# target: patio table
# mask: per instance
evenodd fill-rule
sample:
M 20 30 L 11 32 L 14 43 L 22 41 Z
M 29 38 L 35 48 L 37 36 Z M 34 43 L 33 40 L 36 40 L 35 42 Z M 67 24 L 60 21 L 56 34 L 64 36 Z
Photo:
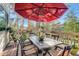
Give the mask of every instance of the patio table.
M 44 56 L 44 52 L 45 53 L 49 50 L 57 45 L 62 43 L 62 42 L 54 40 L 55 39 L 48 38 L 44 38 L 44 41 L 42 42 L 39 41 L 39 37 L 34 35 L 31 35 L 33 36 L 29 36 L 31 37 L 29 38 L 32 43 L 37 47 L 38 51 L 37 52 L 37 56 L 40 52 L 42 56 L 43 54 Z

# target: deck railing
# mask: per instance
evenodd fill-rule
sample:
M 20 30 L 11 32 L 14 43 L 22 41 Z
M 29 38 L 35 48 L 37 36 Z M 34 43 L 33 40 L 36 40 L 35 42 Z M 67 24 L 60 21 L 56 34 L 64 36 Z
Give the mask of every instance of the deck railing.
M 56 35 L 57 37 L 58 35 L 58 40 L 62 41 L 64 43 L 74 45 L 74 44 L 79 46 L 79 33 L 68 32 L 60 31 L 53 31 L 51 34 L 50 30 L 48 33 L 46 30 L 45 34 L 49 34 L 47 35 L 51 37 Z M 38 33 L 35 34 L 39 35 L 39 31 Z
M 59 32 L 53 33 L 51 34 L 56 34 L 60 37 L 59 38 L 58 40 L 62 41 L 64 43 L 68 44 L 75 45 L 79 46 L 79 33 L 66 32 L 61 31 L 63 32 L 61 32 L 60 30 Z

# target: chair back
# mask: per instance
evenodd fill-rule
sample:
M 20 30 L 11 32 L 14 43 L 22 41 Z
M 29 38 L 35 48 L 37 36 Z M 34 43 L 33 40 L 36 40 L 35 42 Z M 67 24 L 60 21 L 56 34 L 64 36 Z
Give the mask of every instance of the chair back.
M 54 40 L 58 40 L 59 39 L 59 35 L 57 34 L 52 34 L 51 36 Z
M 45 33 L 45 37 L 47 38 L 51 38 L 50 33 Z

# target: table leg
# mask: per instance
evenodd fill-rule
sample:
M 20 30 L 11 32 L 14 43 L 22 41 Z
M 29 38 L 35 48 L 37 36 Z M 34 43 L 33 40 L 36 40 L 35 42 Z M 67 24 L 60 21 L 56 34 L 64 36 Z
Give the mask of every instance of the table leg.
M 36 53 L 38 57 L 39 56 L 43 56 L 43 50 L 39 50 L 39 48 Z

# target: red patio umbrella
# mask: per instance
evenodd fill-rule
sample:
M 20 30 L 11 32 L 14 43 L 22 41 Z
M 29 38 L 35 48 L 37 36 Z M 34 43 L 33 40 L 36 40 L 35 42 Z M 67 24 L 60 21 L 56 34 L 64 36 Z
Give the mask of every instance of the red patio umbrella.
M 64 12 L 68 9 L 66 5 L 62 3 L 15 3 L 15 11 L 19 14 L 25 18 L 27 18 L 27 19 L 36 21 L 41 22 L 49 22 L 57 19 L 64 14 Z

